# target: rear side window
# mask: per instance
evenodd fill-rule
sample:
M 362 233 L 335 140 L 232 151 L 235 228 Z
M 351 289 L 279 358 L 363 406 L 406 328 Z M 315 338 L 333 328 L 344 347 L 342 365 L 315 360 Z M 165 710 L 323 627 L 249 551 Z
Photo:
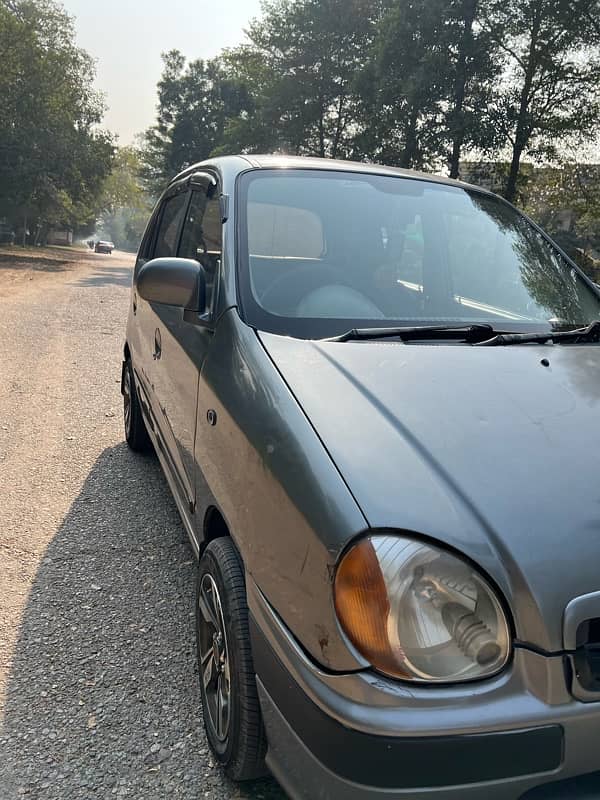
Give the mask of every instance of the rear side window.
M 173 257 L 177 255 L 177 250 L 179 233 L 187 205 L 189 195 L 185 192 L 181 192 L 165 201 L 163 208 L 154 250 L 154 258 L 169 257 Z

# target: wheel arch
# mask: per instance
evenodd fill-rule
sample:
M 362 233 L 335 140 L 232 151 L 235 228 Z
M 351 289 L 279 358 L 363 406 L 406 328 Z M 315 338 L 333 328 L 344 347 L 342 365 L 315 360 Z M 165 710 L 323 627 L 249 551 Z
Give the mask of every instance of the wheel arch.
M 203 537 L 202 550 L 215 539 L 227 537 L 233 540 L 229 527 L 221 511 L 215 505 L 211 505 L 207 510 L 204 517 L 203 530 Z

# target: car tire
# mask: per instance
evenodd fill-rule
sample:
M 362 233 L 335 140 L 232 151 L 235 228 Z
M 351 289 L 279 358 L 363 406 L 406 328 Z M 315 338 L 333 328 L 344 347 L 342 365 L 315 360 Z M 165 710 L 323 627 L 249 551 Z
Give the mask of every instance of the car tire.
M 267 745 L 258 696 L 250 641 L 244 571 L 239 555 L 231 539 L 225 537 L 212 541 L 205 550 L 199 563 L 196 605 L 196 621 L 198 664 L 205 731 L 213 754 L 233 781 L 242 781 L 255 779 L 266 774 L 265 757 Z
M 152 450 L 152 444 L 146 428 L 135 384 L 131 360 L 127 359 L 124 369 L 122 385 L 125 438 L 130 449 L 136 452 L 148 452 Z

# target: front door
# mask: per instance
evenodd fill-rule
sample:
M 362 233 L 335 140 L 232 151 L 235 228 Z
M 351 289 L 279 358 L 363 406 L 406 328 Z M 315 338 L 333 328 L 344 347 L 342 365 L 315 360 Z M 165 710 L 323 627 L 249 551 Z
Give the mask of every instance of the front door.
M 161 430 L 168 452 L 170 464 L 180 489 L 183 500 L 191 513 L 195 507 L 195 480 L 194 447 L 199 376 L 201 368 L 212 339 L 211 315 L 221 254 L 221 217 L 219 200 L 213 182 L 202 188 L 194 188 L 188 203 L 176 253 L 177 257 L 195 259 L 204 267 L 207 282 L 206 307 L 191 318 L 182 309 L 156 303 L 153 308 L 156 322 L 155 336 L 160 352 L 156 360 L 155 381 L 155 392 L 159 408 Z

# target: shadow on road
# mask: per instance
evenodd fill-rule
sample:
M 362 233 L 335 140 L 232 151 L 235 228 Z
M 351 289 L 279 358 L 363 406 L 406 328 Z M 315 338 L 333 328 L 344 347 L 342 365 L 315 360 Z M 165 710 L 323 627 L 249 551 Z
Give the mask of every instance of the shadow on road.
M 0 730 L 0 798 L 10 800 L 23 797 L 50 800 L 125 797 L 148 800 L 212 798 L 285 798 L 274 781 L 266 780 L 239 789 L 226 781 L 211 758 L 201 727 L 201 711 L 195 660 L 193 624 L 194 560 L 160 469 L 153 458 L 135 457 L 124 444 L 107 449 L 98 459 L 42 561 L 23 618 L 8 685 L 3 726 Z
M 104 286 L 121 286 L 129 288 L 132 282 L 132 267 L 118 266 L 113 267 L 109 266 L 99 265 L 97 271 L 93 274 L 80 278 L 75 285 L 82 287 L 92 287 L 96 288 Z
M 54 258 L 37 257 L 33 258 L 28 254 L 19 255 L 13 252 L 9 253 L 0 252 L 0 270 L 4 269 L 19 270 L 31 270 L 55 273 L 63 272 L 67 270 L 72 262 L 66 259 L 62 260 Z

